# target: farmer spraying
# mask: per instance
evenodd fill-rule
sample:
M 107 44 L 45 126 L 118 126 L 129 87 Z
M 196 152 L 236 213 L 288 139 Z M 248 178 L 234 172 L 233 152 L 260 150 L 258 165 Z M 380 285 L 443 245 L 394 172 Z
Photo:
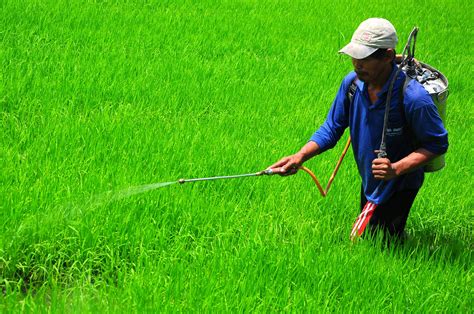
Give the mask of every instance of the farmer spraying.
M 350 56 L 355 70 L 345 77 L 342 82 L 323 125 L 313 134 L 308 142 L 297 153 L 283 158 L 269 167 L 268 171 L 285 176 L 295 174 L 305 161 L 335 146 L 346 128 L 349 127 L 354 156 L 362 182 L 360 200 L 361 214 L 355 224 L 351 236 L 355 235 L 366 227 L 372 232 L 379 230 L 393 237 L 400 238 L 403 234 L 409 212 L 416 196 L 423 183 L 424 177 L 423 165 L 446 152 L 448 147 L 448 135 L 435 105 L 427 90 L 416 80 L 407 78 L 407 74 L 397 68 L 395 50 L 398 40 L 394 26 L 387 20 L 379 18 L 370 18 L 359 25 L 349 43 L 338 52 Z

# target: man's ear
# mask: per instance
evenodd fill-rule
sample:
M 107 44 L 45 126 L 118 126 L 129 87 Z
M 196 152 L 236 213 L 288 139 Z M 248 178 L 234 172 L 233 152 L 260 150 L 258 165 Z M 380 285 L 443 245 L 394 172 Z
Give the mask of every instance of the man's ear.
M 388 60 L 386 61 L 390 61 L 390 62 L 395 59 L 396 55 L 395 50 L 392 48 L 388 48 L 386 52 L 386 57 L 384 57 Z

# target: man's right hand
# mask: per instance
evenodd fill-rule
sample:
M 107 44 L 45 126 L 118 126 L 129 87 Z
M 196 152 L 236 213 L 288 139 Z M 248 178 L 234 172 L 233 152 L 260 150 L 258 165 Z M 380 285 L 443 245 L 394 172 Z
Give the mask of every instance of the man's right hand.
M 300 153 L 296 153 L 296 154 L 288 156 L 285 157 L 280 160 L 269 167 L 268 169 L 272 169 L 273 173 L 278 174 L 282 176 L 286 176 L 295 174 L 303 163 L 304 161 L 304 155 Z
M 296 173 L 303 163 L 317 154 L 318 154 L 320 148 L 318 144 L 312 141 L 310 141 L 302 147 L 298 153 L 285 157 L 280 160 L 272 165 L 266 169 L 271 169 L 273 173 L 278 174 L 284 176 L 292 175 Z

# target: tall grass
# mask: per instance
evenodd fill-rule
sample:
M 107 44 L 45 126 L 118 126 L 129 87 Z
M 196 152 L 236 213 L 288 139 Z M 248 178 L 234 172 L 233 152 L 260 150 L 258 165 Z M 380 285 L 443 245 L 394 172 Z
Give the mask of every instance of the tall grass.
M 466 72 L 472 62 L 468 37 L 472 32 L 472 5 L 469 1 L 333 2 L 222 1 L 117 2 L 99 1 L 4 1 L 0 5 L 1 74 L 0 95 L 1 118 L 0 259 L 1 310 L 106 311 L 309 311 L 396 312 L 469 311 L 472 307 L 472 149 L 470 143 L 473 119 L 470 79 Z M 414 25 L 420 26 L 416 57 L 442 71 L 450 81 L 447 125 L 451 136 L 446 170 L 429 175 L 415 203 L 408 222 L 409 241 L 402 247 L 383 249 L 374 241 L 362 241 L 352 246 L 347 239 L 358 210 L 359 181 L 353 159 L 347 158 L 327 198 L 321 198 L 305 173 L 287 178 L 263 177 L 167 186 L 142 193 L 139 187 L 186 178 L 260 171 L 277 159 L 298 149 L 322 122 L 343 76 L 352 69 L 349 60 L 336 54 L 362 20 L 372 16 L 383 16 L 395 23 L 402 43 Z M 324 181 L 328 176 L 340 152 L 341 146 L 307 163 Z

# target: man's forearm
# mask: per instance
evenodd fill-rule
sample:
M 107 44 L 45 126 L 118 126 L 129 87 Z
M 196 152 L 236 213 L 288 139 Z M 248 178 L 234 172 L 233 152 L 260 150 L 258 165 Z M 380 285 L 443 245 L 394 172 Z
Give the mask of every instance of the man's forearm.
M 314 141 L 310 141 L 304 145 L 297 154 L 299 154 L 302 158 L 303 162 L 304 162 L 310 159 L 314 156 L 320 153 L 320 149 L 319 145 L 315 142 Z
M 439 156 L 425 149 L 421 148 L 415 151 L 404 158 L 392 164 L 395 169 L 396 176 L 399 176 L 410 172 L 422 166 L 434 158 Z

